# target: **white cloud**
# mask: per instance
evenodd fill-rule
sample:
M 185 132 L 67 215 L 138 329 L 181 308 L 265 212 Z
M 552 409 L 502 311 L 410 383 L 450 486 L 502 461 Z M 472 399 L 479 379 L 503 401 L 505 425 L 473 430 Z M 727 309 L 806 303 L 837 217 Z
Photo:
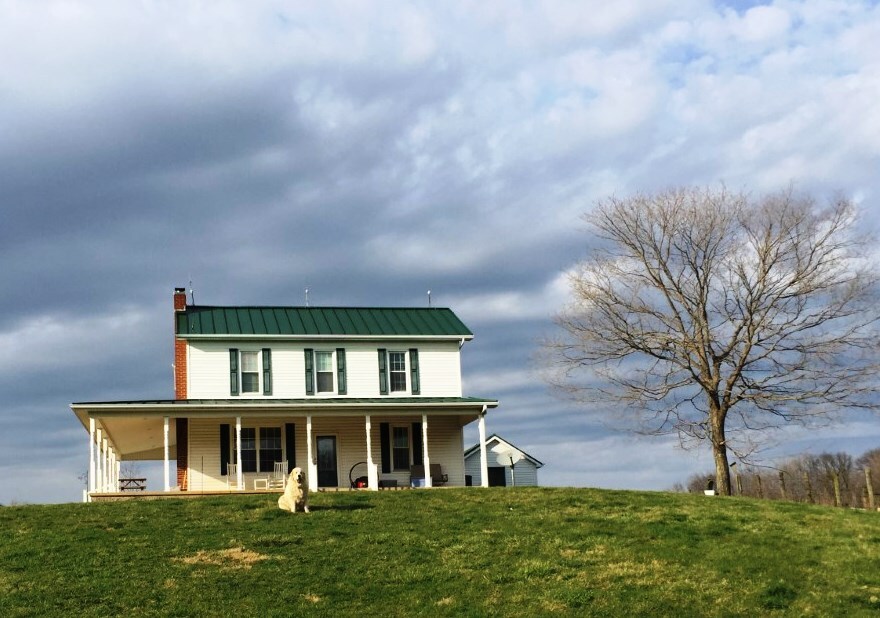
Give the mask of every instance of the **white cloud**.
M 0 371 L 25 373 L 37 370 L 45 371 L 88 370 L 100 363 L 106 363 L 115 357 L 129 355 L 140 345 L 144 346 L 148 339 L 152 339 L 157 327 L 156 315 L 141 308 L 128 307 L 106 314 L 87 317 L 58 314 L 41 315 L 30 317 L 0 333 L 0 348 L 7 352 L 0 359 Z
M 531 319 L 550 319 L 568 300 L 570 293 L 567 273 L 559 273 L 537 290 L 509 290 L 483 294 L 461 295 L 452 295 L 444 298 L 444 302 L 463 316 L 469 316 L 468 320 L 477 323 L 491 322 L 495 323 Z

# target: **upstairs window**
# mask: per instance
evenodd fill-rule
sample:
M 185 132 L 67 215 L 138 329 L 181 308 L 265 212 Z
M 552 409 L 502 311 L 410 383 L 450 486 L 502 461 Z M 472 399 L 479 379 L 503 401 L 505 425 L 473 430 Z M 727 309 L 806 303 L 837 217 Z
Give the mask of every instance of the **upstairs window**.
M 421 391 L 419 369 L 419 350 L 413 347 L 406 351 L 390 351 L 379 348 L 378 353 L 378 365 L 379 391 L 381 395 L 396 394 L 404 394 L 419 395 Z
M 257 351 L 241 351 L 241 391 L 243 394 L 259 392 L 259 360 Z
M 261 350 L 240 350 L 233 348 L 229 350 L 230 368 L 230 396 L 260 394 L 268 396 L 272 394 L 272 384 L 271 349 L 265 348 Z
M 318 393 L 334 393 L 334 384 L 333 353 L 328 351 L 315 351 L 315 358 L 316 382 L 316 389 Z
M 325 394 L 332 394 L 345 395 L 347 391 L 346 370 L 346 353 L 344 348 L 337 348 L 333 350 L 317 350 L 304 348 L 305 384 L 306 395 Z
M 406 366 L 406 352 L 390 351 L 389 357 L 390 392 L 407 392 Z

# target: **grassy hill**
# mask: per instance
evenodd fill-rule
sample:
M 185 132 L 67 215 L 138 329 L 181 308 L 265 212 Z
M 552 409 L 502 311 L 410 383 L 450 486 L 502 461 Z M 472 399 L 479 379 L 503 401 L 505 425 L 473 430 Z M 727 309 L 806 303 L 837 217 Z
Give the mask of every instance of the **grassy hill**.
M 0 616 L 196 615 L 259 616 L 321 615 L 332 616 L 423 616 L 642 615 L 647 616 L 864 615 L 880 612 L 880 514 L 789 503 L 657 493 L 581 489 L 501 488 L 314 494 L 312 514 L 291 514 L 278 510 L 272 496 L 234 496 L 211 499 L 0 507 Z

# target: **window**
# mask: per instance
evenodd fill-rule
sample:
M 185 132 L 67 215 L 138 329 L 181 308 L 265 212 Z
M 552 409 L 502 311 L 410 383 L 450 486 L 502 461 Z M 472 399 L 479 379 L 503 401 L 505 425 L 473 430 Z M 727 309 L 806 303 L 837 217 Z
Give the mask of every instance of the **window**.
M 236 348 L 229 348 L 230 370 L 230 396 L 261 394 L 267 396 L 272 394 L 271 348 L 267 348 L 257 351 L 241 351 Z
M 259 446 L 259 471 L 264 472 L 270 472 L 274 470 L 274 463 L 282 460 L 281 431 L 281 427 L 261 427 L 259 430 L 260 439 Z
M 316 380 L 317 392 L 320 393 L 334 392 L 333 365 L 333 353 L 326 351 L 315 351 Z
M 407 427 L 393 427 L 392 452 L 392 457 L 394 470 L 408 470 L 410 466 L 409 449 L 409 433 Z
M 256 432 L 255 428 L 241 428 L 241 450 L 242 472 L 257 472 L 257 453 Z M 233 447 L 234 458 L 237 459 L 237 454 L 235 451 L 235 443 Z M 233 443 L 235 439 L 233 435 Z
M 258 353 L 254 351 L 241 351 L 241 387 L 242 393 L 259 393 L 259 366 Z
M 406 351 L 389 351 L 383 348 L 378 348 L 378 365 L 379 391 L 380 395 L 399 394 L 419 395 L 421 391 L 419 372 L 419 352 L 417 348 L 411 348 Z
M 393 351 L 388 353 L 389 359 L 390 389 L 391 393 L 398 392 L 407 392 L 406 369 L 406 353 Z
M 306 395 L 325 394 L 332 394 L 345 395 L 347 391 L 346 370 L 346 355 L 344 347 L 332 350 L 317 351 L 308 347 L 304 351 L 305 359 L 305 387 Z
M 241 432 L 241 456 L 243 473 L 264 472 L 272 472 L 274 468 L 274 462 L 283 460 L 281 437 L 281 427 L 242 427 Z M 231 436 L 233 463 L 237 458 L 234 431 Z

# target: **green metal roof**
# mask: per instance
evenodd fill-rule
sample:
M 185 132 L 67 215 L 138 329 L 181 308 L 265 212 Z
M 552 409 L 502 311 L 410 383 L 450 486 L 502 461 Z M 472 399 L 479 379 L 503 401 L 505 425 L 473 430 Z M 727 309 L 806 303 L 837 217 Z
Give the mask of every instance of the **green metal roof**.
M 187 306 L 185 310 L 176 314 L 176 333 L 181 336 L 295 336 L 430 337 L 472 338 L 473 334 L 449 308 L 368 308 L 346 307 L 235 307 Z

